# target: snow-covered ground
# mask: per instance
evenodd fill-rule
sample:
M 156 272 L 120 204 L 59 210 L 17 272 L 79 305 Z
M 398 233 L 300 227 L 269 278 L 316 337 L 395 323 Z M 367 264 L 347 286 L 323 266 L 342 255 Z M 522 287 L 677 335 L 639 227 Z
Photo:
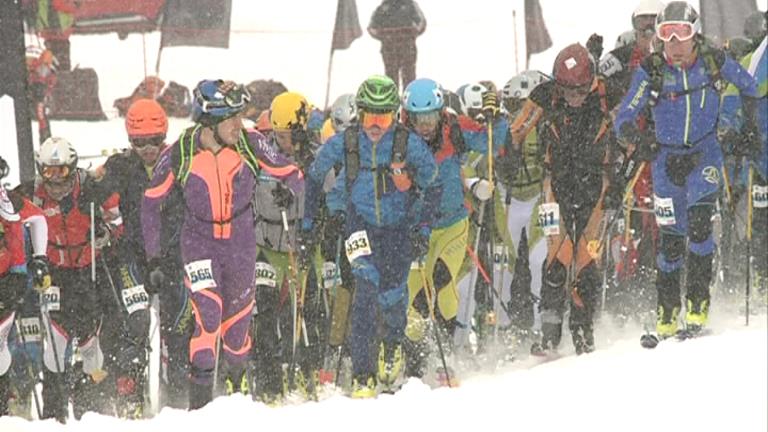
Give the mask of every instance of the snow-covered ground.
M 501 370 L 464 376 L 461 388 L 433 390 L 417 381 L 408 381 L 401 392 L 365 401 L 351 400 L 330 389 L 321 402 L 270 408 L 241 397 L 219 398 L 203 410 L 192 413 L 165 409 L 150 421 L 130 422 L 89 414 L 81 421 L 62 426 L 52 421 L 31 423 L 17 418 L 0 418 L 0 432 L 31 431 L 147 431 L 208 430 L 225 427 L 265 430 L 438 430 L 482 430 L 487 427 L 508 430 L 631 431 L 768 431 L 768 326 L 765 313 L 754 317 L 748 329 L 734 312 L 724 312 L 713 302 L 713 336 L 681 343 L 665 343 L 653 352 L 641 349 L 638 343 L 640 327 L 617 330 L 605 323 L 596 330 L 598 351 L 586 356 L 565 358 L 533 367 L 530 361 L 512 363 Z M 193 87 L 201 78 L 228 78 L 243 82 L 271 78 L 284 82 L 288 87 L 305 93 L 317 105 L 324 103 L 327 65 L 336 0 L 283 0 L 278 2 L 234 0 L 231 49 L 175 48 L 164 50 L 159 77 Z M 522 0 L 475 0 L 469 3 L 440 0 L 418 0 L 428 20 L 428 30 L 419 40 L 418 76 L 429 76 L 454 89 L 465 82 L 491 78 L 499 86 L 525 67 Z M 111 108 L 114 99 L 128 95 L 155 64 L 160 34 L 132 35 L 123 41 L 113 34 L 72 38 L 72 63 L 95 68 L 99 75 L 101 103 L 110 119 L 102 122 L 52 122 L 52 132 L 71 141 L 83 156 L 100 155 L 103 149 L 127 147 L 122 121 Z M 629 17 L 637 1 L 582 0 L 578 1 L 540 0 L 554 47 L 531 58 L 531 66 L 548 72 L 559 49 L 574 41 L 584 42 L 593 31 L 602 34 L 609 50 L 617 36 L 631 25 Z M 353 91 L 367 75 L 383 72 L 378 43 L 365 34 L 348 49 L 335 53 L 330 97 Z M 357 0 L 363 29 L 379 0 Z M 176 136 L 189 121 L 171 119 L 169 137 Z M 516 10 L 519 51 L 515 60 L 513 13 Z M 15 158 L 15 150 L 4 146 L 0 153 L 12 162 Z M 563 345 L 565 353 L 572 351 L 567 333 Z M 82 165 L 99 163 L 99 159 L 83 158 Z M 766 0 L 759 0 L 759 8 L 766 8 Z M 0 129 L 7 132 L 10 126 L 4 123 Z

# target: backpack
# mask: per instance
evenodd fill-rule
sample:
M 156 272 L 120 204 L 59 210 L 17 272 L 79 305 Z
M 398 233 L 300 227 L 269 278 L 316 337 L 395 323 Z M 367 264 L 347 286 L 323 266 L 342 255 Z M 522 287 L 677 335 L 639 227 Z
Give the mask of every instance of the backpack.
M 690 94 L 709 86 L 713 87 L 720 95 L 725 90 L 727 83 L 725 79 L 721 76 L 720 70 L 724 63 L 726 57 L 724 51 L 712 46 L 704 37 L 698 36 L 698 54 L 702 57 L 705 67 L 710 78 L 709 82 L 693 88 L 680 92 L 676 92 L 662 93 L 664 73 L 664 68 L 666 61 L 661 52 L 655 52 L 649 55 L 647 59 L 643 62 L 642 67 L 650 74 L 650 94 L 649 105 L 653 107 L 658 103 L 659 99 L 670 99 Z
M 344 130 L 344 136 L 345 159 L 346 177 L 346 187 L 348 192 L 359 174 L 360 166 L 359 133 L 360 130 L 358 125 L 353 125 Z M 394 133 L 390 165 L 401 166 L 405 163 L 407 152 L 407 144 L 410 132 L 404 125 L 397 124 Z M 371 167 L 371 170 L 376 170 L 378 167 Z
M 191 165 L 191 161 L 196 152 L 196 146 L 193 137 L 202 126 L 196 125 L 183 131 L 178 141 L 178 145 L 173 146 L 171 156 L 171 164 L 173 172 L 177 182 L 182 186 L 186 183 L 190 172 Z M 244 161 L 255 177 L 258 177 L 259 169 L 258 159 L 247 142 L 248 138 L 245 132 L 241 132 L 239 141 L 235 146 L 235 150 L 242 156 Z

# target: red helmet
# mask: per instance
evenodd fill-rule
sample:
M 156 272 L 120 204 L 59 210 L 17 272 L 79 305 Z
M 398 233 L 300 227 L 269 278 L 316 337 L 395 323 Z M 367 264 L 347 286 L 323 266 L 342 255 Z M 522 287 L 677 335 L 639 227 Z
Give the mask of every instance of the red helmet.
M 168 128 L 168 119 L 165 111 L 159 103 L 152 99 L 138 99 L 132 103 L 127 112 L 125 123 L 127 133 L 129 137 L 145 137 L 149 136 L 166 135 Z
M 586 48 L 577 43 L 568 46 L 561 51 L 557 56 L 554 64 L 553 75 L 558 84 L 568 87 L 579 87 L 591 84 L 594 78 L 594 66 L 591 58 Z

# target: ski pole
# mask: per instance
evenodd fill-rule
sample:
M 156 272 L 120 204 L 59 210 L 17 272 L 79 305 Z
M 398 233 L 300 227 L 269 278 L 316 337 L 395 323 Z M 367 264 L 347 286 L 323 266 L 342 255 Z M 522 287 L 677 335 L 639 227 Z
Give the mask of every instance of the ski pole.
M 471 315 L 473 314 L 473 310 L 475 286 L 480 268 L 479 264 L 479 260 L 476 260 L 477 265 L 472 270 L 470 277 L 470 285 L 469 285 L 467 298 L 465 302 L 462 315 L 468 319 L 468 323 L 464 324 L 460 323 L 460 327 L 465 328 L 471 325 Z M 479 223 L 475 238 L 474 251 L 469 254 L 476 259 L 480 241 L 480 237 L 483 229 L 483 221 L 485 209 L 487 201 L 485 201 L 481 204 L 478 216 Z M 454 337 L 454 342 L 456 346 L 464 346 L 464 341 L 461 340 L 460 333 L 462 332 L 455 332 Z M 486 280 L 491 281 L 486 275 Z
M 434 303 L 437 294 L 433 291 L 433 287 L 428 282 L 425 271 L 424 257 L 419 257 L 419 272 L 421 276 L 423 289 L 425 290 L 430 317 L 440 357 L 441 362 L 447 378 L 446 380 L 449 388 L 453 388 L 452 381 L 447 364 L 440 336 L 440 333 L 434 311 L 435 307 Z
M 753 197 L 752 193 L 753 183 L 753 169 L 750 163 L 748 170 L 747 195 L 747 218 L 746 237 L 747 259 L 746 281 L 745 298 L 745 326 L 749 325 L 750 306 L 751 284 L 751 275 L 752 259 L 751 252 L 752 230 L 753 204 Z

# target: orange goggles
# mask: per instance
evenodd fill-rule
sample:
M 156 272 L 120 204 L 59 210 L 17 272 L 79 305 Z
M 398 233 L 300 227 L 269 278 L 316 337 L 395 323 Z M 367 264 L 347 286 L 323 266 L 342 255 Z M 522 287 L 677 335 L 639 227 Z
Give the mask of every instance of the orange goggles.
M 388 129 L 394 122 L 395 112 L 375 113 L 363 112 L 361 116 L 361 124 L 364 129 L 369 129 L 375 127 L 377 127 L 383 130 Z
M 685 41 L 690 39 L 696 34 L 692 23 L 685 21 L 671 21 L 669 22 L 665 22 L 657 26 L 656 30 L 656 34 L 659 39 L 665 42 L 669 42 L 674 37 L 681 41 Z
M 70 166 L 64 165 L 56 165 L 54 166 L 42 166 L 40 174 L 44 179 L 49 180 L 55 178 L 65 178 L 69 176 L 71 172 Z

